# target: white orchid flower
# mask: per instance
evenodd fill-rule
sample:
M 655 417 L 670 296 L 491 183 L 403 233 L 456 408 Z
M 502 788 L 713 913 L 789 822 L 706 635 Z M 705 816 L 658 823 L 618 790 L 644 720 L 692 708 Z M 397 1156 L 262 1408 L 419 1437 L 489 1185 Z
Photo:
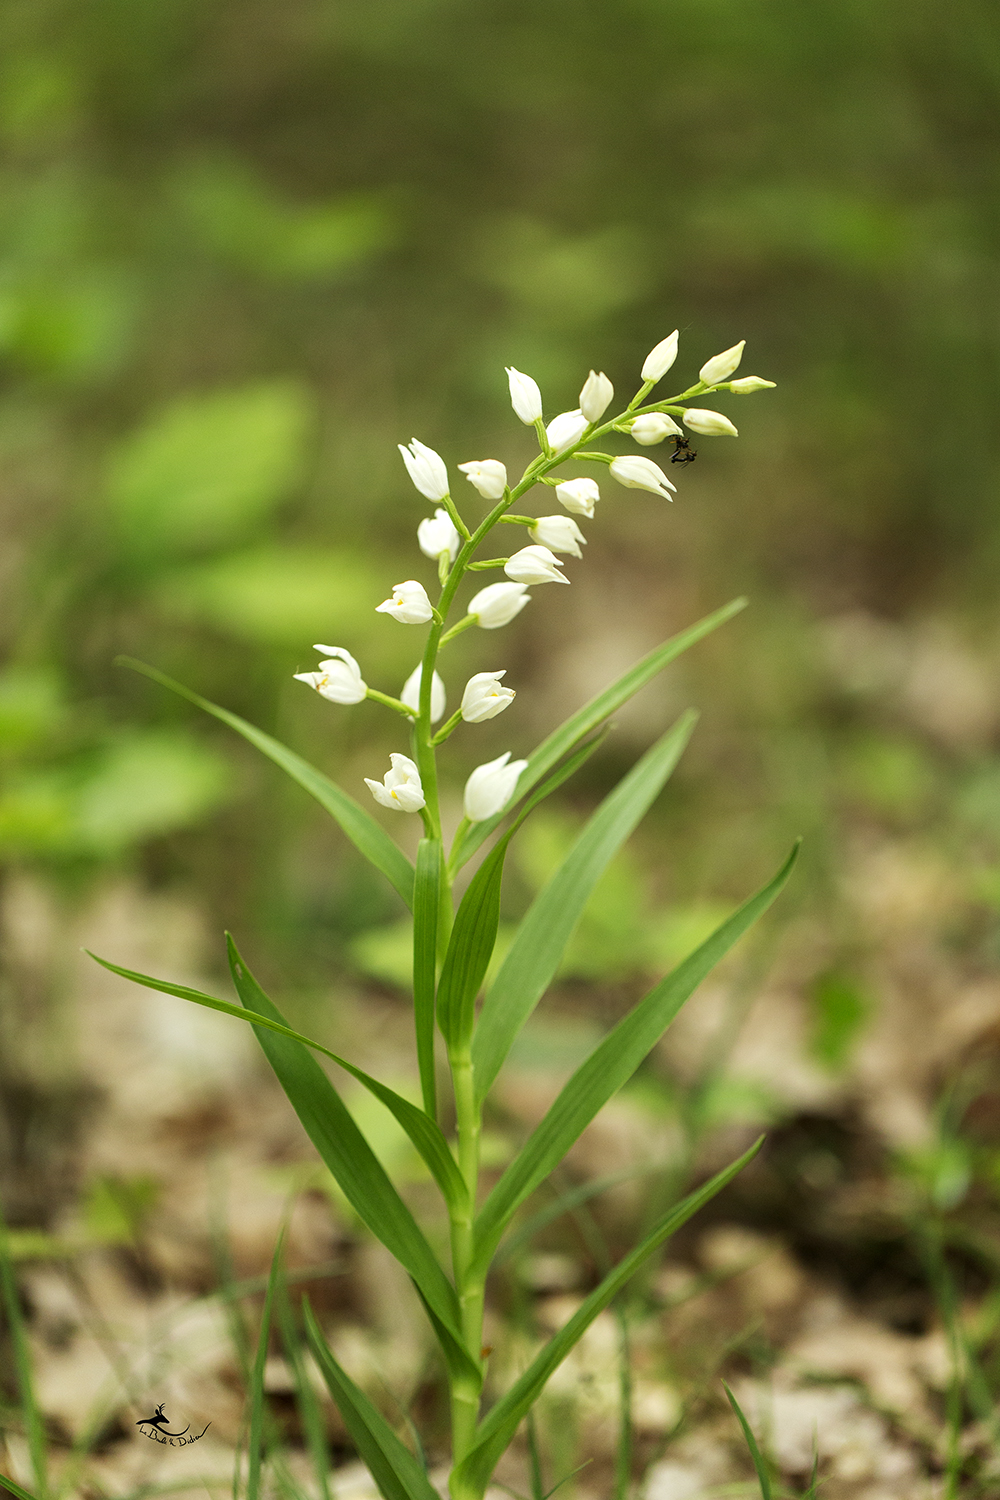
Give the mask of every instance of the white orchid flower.
M 546 429 L 546 436 L 549 446 L 554 454 L 558 454 L 575 445 L 582 437 L 589 425 L 588 420 L 580 409 L 561 413 L 550 421 Z
M 499 460 L 487 459 L 457 465 L 459 469 L 465 474 L 467 479 L 484 499 L 495 501 L 503 496 L 507 483 L 506 467 Z
M 699 373 L 699 378 L 704 384 L 713 386 L 729 379 L 740 364 L 746 340 L 742 340 L 737 344 L 708 360 L 702 367 Z
M 402 623 L 411 624 L 424 624 L 433 617 L 433 610 L 428 596 L 422 584 L 414 580 L 408 580 L 394 586 L 392 596 L 376 607 L 376 611 L 389 614 Z
M 667 436 L 682 435 L 682 428 L 670 417 L 661 413 L 650 413 L 641 415 L 635 419 L 630 428 L 630 435 L 639 445 L 650 446 L 662 442 Z
M 644 361 L 641 372 L 641 377 L 644 382 L 655 382 L 663 377 L 675 362 L 678 350 L 679 331 L 675 330 L 652 349 Z
M 511 367 L 505 367 L 508 376 L 511 402 L 514 412 L 525 425 L 531 426 L 542 417 L 542 400 L 540 390 L 536 382 L 529 376 L 522 373 Z
M 525 592 L 527 585 L 519 582 L 501 582 L 486 586 L 471 599 L 467 608 L 469 614 L 476 617 L 477 624 L 483 629 L 494 629 L 506 625 L 525 607 L 530 598 Z
M 586 545 L 586 538 L 574 520 L 569 516 L 556 514 L 541 517 L 529 528 L 530 534 L 535 542 L 544 546 L 555 552 L 565 552 L 582 559 L 581 544 Z
M 569 580 L 558 571 L 565 565 L 544 545 L 531 544 L 519 550 L 505 564 L 504 571 L 509 577 L 522 584 L 539 584 L 549 582 L 569 584 Z
M 442 500 L 449 492 L 449 483 L 446 465 L 438 453 L 414 438 L 408 446 L 397 445 L 412 482 L 421 494 L 432 501 Z
M 612 383 L 603 372 L 599 374 L 591 370 L 580 394 L 580 408 L 588 423 L 598 422 L 613 398 L 614 390 Z
M 419 710 L 419 701 L 422 676 L 422 663 L 418 665 L 406 680 L 400 694 L 400 702 L 418 712 Z M 442 679 L 435 670 L 432 677 L 430 712 L 430 723 L 437 723 L 443 716 L 446 709 L 446 692 Z
M 468 778 L 464 794 L 464 812 L 470 822 L 484 821 L 500 813 L 510 800 L 520 775 L 527 765 L 527 760 L 519 760 L 508 763 L 512 752 L 508 751 L 494 760 L 477 767 Z
M 426 518 L 419 523 L 417 530 L 418 545 L 425 556 L 436 560 L 446 554 L 452 562 L 457 555 L 462 540 L 447 510 L 439 506 L 435 511 L 434 516 Z
M 726 416 L 716 411 L 704 409 L 689 409 L 684 412 L 683 421 L 688 428 L 702 435 L 711 436 L 727 435 L 737 437 L 739 431 Z
M 613 460 L 610 466 L 611 475 L 625 487 L 643 489 L 670 499 L 675 487 L 656 463 L 642 456 L 628 455 Z
M 380 782 L 368 778 L 364 779 L 374 798 L 381 805 L 396 811 L 413 813 L 418 811 L 426 805 L 420 776 L 416 764 L 405 755 L 394 753 L 390 755 L 391 768 Z
M 326 655 L 316 671 L 292 674 L 296 679 L 304 682 L 330 701 L 344 705 L 352 705 L 364 700 L 367 693 L 367 686 L 361 677 L 359 665 L 352 655 L 343 648 L 318 644 L 313 648 Z
M 599 485 L 591 478 L 580 478 L 562 482 L 555 486 L 555 494 L 558 501 L 571 513 L 592 519 L 594 515 L 594 507 L 600 499 Z
M 502 686 L 501 680 L 506 673 L 506 669 L 479 673 L 470 678 L 464 690 L 461 706 L 461 716 L 465 722 L 478 723 L 494 718 L 513 702 L 515 690 Z
M 749 376 L 740 378 L 729 383 L 728 388 L 734 394 L 746 395 L 758 392 L 762 390 L 775 388 L 776 383 L 756 376 Z

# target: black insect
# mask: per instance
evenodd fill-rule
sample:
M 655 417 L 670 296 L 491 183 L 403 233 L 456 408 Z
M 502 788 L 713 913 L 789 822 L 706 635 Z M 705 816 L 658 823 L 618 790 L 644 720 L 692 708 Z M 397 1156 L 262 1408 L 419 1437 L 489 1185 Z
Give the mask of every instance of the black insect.
M 671 457 L 671 463 L 689 463 L 694 461 L 697 456 L 696 450 L 692 450 L 687 439 L 681 435 L 672 435 L 675 446 L 675 450 Z
M 179 1433 L 170 1433 L 166 1426 L 169 1420 L 164 1413 L 164 1402 L 156 1408 L 154 1418 L 142 1419 L 134 1425 L 150 1425 L 159 1431 L 165 1436 L 177 1437 L 182 1436 L 188 1431 L 190 1424 Z

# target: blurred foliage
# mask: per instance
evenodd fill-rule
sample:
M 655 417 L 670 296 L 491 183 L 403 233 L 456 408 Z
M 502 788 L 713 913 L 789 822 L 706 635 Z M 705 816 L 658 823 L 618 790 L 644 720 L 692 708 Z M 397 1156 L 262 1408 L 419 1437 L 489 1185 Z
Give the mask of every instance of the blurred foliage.
M 963 846 L 970 895 L 995 919 L 1000 878 L 1000 711 L 996 698 L 1000 328 L 996 321 L 1000 121 L 993 6 L 964 0 L 945 14 L 925 0 L 747 6 L 732 0 L 609 0 L 567 8 L 547 1 L 378 0 L 361 8 L 338 1 L 0 0 L 5 46 L 0 66 L 0 500 L 6 531 L 0 623 L 8 665 L 0 681 L 0 855 L 58 878 L 126 867 L 190 887 L 222 926 L 256 927 L 278 961 L 306 980 L 336 959 L 398 983 L 407 966 L 393 948 L 397 908 L 294 792 L 178 704 L 111 664 L 118 653 L 145 658 L 285 738 L 355 791 L 396 742 L 377 709 L 337 710 L 290 684 L 317 640 L 349 644 L 372 682 L 394 692 L 414 664 L 414 640 L 371 608 L 414 563 L 415 501 L 394 446 L 416 432 L 455 462 L 479 451 L 516 463 L 528 454 L 507 407 L 502 364 L 533 371 L 552 410 L 570 404 L 591 364 L 627 388 L 646 348 L 679 322 L 683 372 L 745 335 L 748 370 L 777 379 L 779 391 L 739 405 L 740 444 L 703 443 L 674 506 L 608 489 L 569 603 L 539 599 L 502 641 L 522 717 L 454 738 L 457 772 L 531 737 L 659 638 L 740 591 L 755 607 L 681 665 L 661 696 L 622 724 L 559 814 L 527 825 L 510 899 L 523 906 L 592 804 L 673 706 L 696 701 L 704 723 L 648 833 L 614 866 L 574 942 L 563 977 L 601 982 L 673 963 L 801 830 L 808 835 L 801 901 L 829 919 L 812 991 L 814 1055 L 833 1070 L 844 1065 L 865 1012 L 863 962 L 833 876 L 851 827 Z M 483 664 L 465 637 L 453 647 L 455 679 Z

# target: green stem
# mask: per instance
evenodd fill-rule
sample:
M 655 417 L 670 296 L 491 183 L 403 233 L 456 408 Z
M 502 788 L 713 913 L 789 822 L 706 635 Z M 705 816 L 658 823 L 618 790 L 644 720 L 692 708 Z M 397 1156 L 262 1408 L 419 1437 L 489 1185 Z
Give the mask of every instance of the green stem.
M 462 716 L 461 707 L 453 714 L 437 732 L 433 737 L 431 741 L 432 746 L 436 747 L 448 738 L 461 720 Z
M 407 717 L 416 719 L 417 711 L 395 698 L 368 687 L 366 691 L 366 698 L 373 700 L 393 709 Z
M 472 1273 L 475 1259 L 473 1225 L 478 1182 L 481 1118 L 475 1095 L 471 1052 L 467 1044 L 462 1051 L 449 1053 L 456 1109 L 459 1167 L 466 1189 L 464 1202 L 451 1206 L 451 1236 L 453 1269 L 465 1344 L 474 1359 L 479 1360 L 482 1338 L 485 1281 L 483 1275 Z M 456 1388 L 452 1392 L 453 1450 L 455 1464 L 460 1462 L 473 1444 L 478 1416 L 478 1394 Z

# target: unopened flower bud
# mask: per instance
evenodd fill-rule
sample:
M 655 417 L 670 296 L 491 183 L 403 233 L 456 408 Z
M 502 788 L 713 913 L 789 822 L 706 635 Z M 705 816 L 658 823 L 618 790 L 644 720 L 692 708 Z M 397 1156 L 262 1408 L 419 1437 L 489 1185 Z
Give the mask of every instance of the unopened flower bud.
M 513 702 L 515 691 L 502 685 L 500 680 L 506 673 L 506 669 L 479 673 L 470 678 L 464 691 L 461 706 L 461 716 L 465 722 L 478 723 L 494 718 Z
M 465 474 L 468 480 L 484 499 L 496 501 L 503 496 L 507 483 L 506 467 L 498 460 L 483 460 L 459 464 L 458 468 Z
M 376 607 L 376 612 L 383 612 L 406 624 L 424 624 L 433 617 L 433 610 L 427 594 L 422 584 L 414 580 L 408 580 L 394 586 L 392 597 Z
M 582 437 L 588 425 L 588 418 L 578 409 L 558 414 L 546 427 L 546 436 L 549 446 L 554 454 L 560 453 L 574 446 Z
M 447 469 L 439 454 L 414 438 L 408 446 L 398 445 L 410 478 L 420 493 L 430 500 L 442 500 L 449 492 L 449 483 Z
M 716 411 L 704 409 L 689 409 L 684 412 L 683 419 L 685 426 L 702 435 L 712 436 L 725 435 L 738 436 L 737 428 L 727 417 Z
M 572 517 L 558 514 L 539 518 L 529 530 L 534 541 L 556 552 L 565 552 L 581 558 L 580 544 L 586 545 L 586 538 Z
M 452 562 L 460 548 L 460 536 L 448 512 L 443 508 L 437 507 L 433 518 L 426 518 L 418 524 L 417 534 L 418 544 L 424 555 L 435 560 L 446 554 Z
M 733 394 L 748 395 L 766 389 L 775 388 L 776 383 L 756 376 L 749 376 L 730 382 L 728 388 Z
M 741 340 L 738 344 L 708 360 L 702 367 L 699 373 L 699 378 L 704 384 L 713 386 L 729 379 L 740 363 L 745 345 L 745 340 Z
M 630 428 L 630 435 L 639 445 L 648 446 L 658 444 L 671 435 L 682 435 L 682 429 L 667 415 L 660 413 L 650 413 L 641 415 L 635 419 Z
M 547 547 L 540 545 L 529 545 L 516 552 L 505 564 L 504 571 L 509 577 L 522 584 L 539 584 L 547 582 L 570 583 L 558 570 L 564 566 Z
M 508 763 L 512 752 L 508 751 L 496 759 L 477 767 L 468 778 L 464 794 L 464 812 L 470 822 L 484 821 L 500 813 L 511 799 L 520 775 L 527 765 L 526 759 Z
M 586 477 L 559 483 L 555 488 L 556 497 L 566 510 L 573 514 L 580 515 L 588 519 L 593 519 L 595 505 L 601 499 L 598 484 L 592 479 Z
M 418 769 L 413 761 L 404 755 L 393 752 L 390 756 L 391 768 L 380 782 L 365 777 L 365 781 L 377 803 L 393 810 L 412 813 L 418 811 L 426 805 Z
M 542 400 L 540 390 L 536 382 L 529 376 L 522 373 L 511 367 L 507 367 L 506 372 L 508 376 L 511 402 L 514 412 L 525 425 L 532 425 L 542 417 Z
M 675 330 L 653 348 L 647 356 L 641 371 L 641 377 L 644 382 L 650 381 L 655 382 L 662 378 L 672 366 L 677 357 L 679 332 Z
M 343 648 L 320 645 L 313 648 L 327 655 L 316 671 L 293 674 L 296 679 L 304 682 L 330 701 L 344 705 L 352 705 L 364 700 L 368 688 L 361 677 L 359 665 L 350 653 Z
M 502 582 L 489 585 L 473 596 L 468 605 L 468 614 L 476 617 L 477 624 L 483 629 L 493 629 L 501 627 L 513 620 L 529 601 L 530 596 L 525 593 L 527 585 L 519 582 Z
M 673 499 L 669 491 L 674 491 L 675 487 L 656 463 L 649 459 L 639 456 L 627 455 L 613 460 L 610 466 L 611 475 L 625 487 L 643 489 L 660 495 L 668 499 Z
M 406 680 L 400 694 L 400 701 L 418 713 L 422 673 L 422 663 L 418 665 Z M 430 712 L 430 722 L 436 724 L 443 716 L 446 709 L 446 693 L 443 681 L 435 670 L 432 677 Z
M 604 373 L 597 374 L 592 369 L 580 393 L 580 408 L 588 423 L 598 422 L 613 398 L 614 390 L 612 383 Z

